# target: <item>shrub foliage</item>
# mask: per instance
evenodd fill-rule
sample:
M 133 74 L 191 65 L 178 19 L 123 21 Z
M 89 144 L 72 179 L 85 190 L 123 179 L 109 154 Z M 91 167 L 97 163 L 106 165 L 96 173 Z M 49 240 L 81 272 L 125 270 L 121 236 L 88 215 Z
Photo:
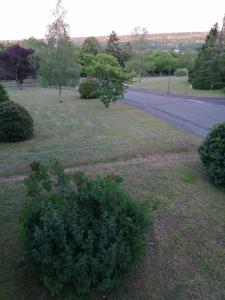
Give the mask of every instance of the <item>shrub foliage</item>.
M 7 142 L 11 142 L 22 141 L 28 139 L 32 136 L 33 132 L 33 121 L 30 115 L 26 109 L 20 105 L 12 101 L 7 101 L 0 103 L 0 141 Z
M 9 96 L 6 90 L 2 85 L 0 82 L 0 103 L 5 101 L 9 100 Z
M 225 187 L 225 123 L 221 123 L 214 126 L 208 134 L 202 144 L 200 145 L 199 150 L 200 157 L 203 164 L 206 169 L 208 174 L 214 183 L 217 185 Z
M 81 96 L 81 98 L 86 99 L 95 99 L 100 97 L 99 87 L 97 83 L 94 79 L 86 79 L 81 82 L 79 86 L 79 92 Z
M 44 285 L 52 294 L 59 295 L 61 299 L 79 299 L 93 291 L 104 291 L 115 287 L 120 283 L 143 252 L 145 245 L 145 232 L 149 224 L 149 217 L 145 206 L 131 199 L 126 193 L 122 192 L 120 185 L 121 178 L 114 175 L 92 179 L 81 173 L 73 175 L 65 174 L 60 164 L 53 159 L 48 166 L 37 163 L 32 164 L 32 173 L 26 182 L 28 195 L 32 198 L 23 214 L 23 233 L 28 261 L 40 277 Z
M 188 76 L 188 69 L 186 68 L 179 68 L 181 69 L 177 69 L 174 73 L 175 76 L 177 77 Z

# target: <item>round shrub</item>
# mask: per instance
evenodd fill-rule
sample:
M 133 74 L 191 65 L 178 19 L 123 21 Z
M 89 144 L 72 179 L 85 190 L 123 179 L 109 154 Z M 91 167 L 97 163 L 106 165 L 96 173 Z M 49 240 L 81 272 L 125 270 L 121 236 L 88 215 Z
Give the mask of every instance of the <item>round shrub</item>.
M 22 226 L 26 252 L 25 256 L 36 274 L 38 274 L 45 287 L 53 294 L 62 299 L 80 299 L 92 292 L 103 291 L 118 287 L 143 253 L 146 244 L 145 233 L 150 224 L 148 211 L 142 203 L 135 201 L 122 191 L 120 186 L 121 178 L 112 174 L 92 179 L 81 173 L 73 175 L 65 174 L 63 169 L 57 161 L 52 160 L 49 166 L 38 163 L 31 164 L 32 172 L 26 183 L 31 201 L 24 212 Z
M 0 104 L 0 141 L 3 142 L 9 142 L 22 141 L 28 139 L 32 136 L 33 132 L 33 121 L 31 117 L 25 108 L 20 105 L 19 104 L 12 101 L 6 101 L 1 103 Z
M 201 160 L 209 176 L 216 185 L 225 187 L 225 123 L 221 123 L 214 126 L 208 134 L 199 148 L 199 152 Z
M 99 98 L 100 94 L 99 89 L 99 87 L 96 81 L 92 79 L 86 79 L 82 81 L 79 86 L 79 92 L 81 96 L 81 98 L 86 99 L 94 99 Z
M 9 96 L 6 90 L 2 85 L 0 82 L 0 103 L 4 102 L 5 101 L 9 100 Z
M 188 69 L 186 68 L 179 68 L 181 69 L 177 69 L 174 73 L 175 76 L 178 77 L 188 76 Z

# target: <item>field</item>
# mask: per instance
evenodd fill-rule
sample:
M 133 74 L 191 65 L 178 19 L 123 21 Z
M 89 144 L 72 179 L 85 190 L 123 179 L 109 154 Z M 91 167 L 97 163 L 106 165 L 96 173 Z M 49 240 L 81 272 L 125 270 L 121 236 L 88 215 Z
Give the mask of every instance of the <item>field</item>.
M 28 172 L 29 162 L 35 159 L 47 159 L 50 155 L 60 159 L 66 167 L 74 166 L 90 174 L 113 172 L 125 178 L 123 188 L 138 201 L 146 201 L 154 218 L 154 233 L 150 236 L 146 255 L 136 268 L 135 272 L 121 290 L 105 295 L 100 295 L 88 299 L 93 300 L 105 299 L 114 300 L 188 300 L 192 299 L 205 300 L 225 300 L 225 275 L 224 224 L 225 220 L 224 193 L 211 184 L 203 171 L 196 152 L 199 140 L 159 119 L 119 103 L 107 110 L 98 100 L 80 100 L 76 92 L 64 91 L 64 104 L 58 104 L 56 90 L 33 88 L 22 91 L 10 90 L 10 97 L 26 106 L 33 116 L 35 123 L 35 136 L 31 141 L 15 144 L 0 144 L 1 169 L 0 186 L 0 225 L 0 299 L 9 300 L 56 300 L 42 290 L 34 274 L 27 270 L 21 270 L 18 266 L 18 258 L 22 251 L 19 235 L 19 214 L 28 200 L 23 182 L 2 182 L 5 176 Z
M 170 92 L 171 94 L 180 95 L 190 96 L 203 97 L 218 97 L 225 98 L 225 94 L 223 90 L 215 90 L 211 91 L 203 90 L 198 90 L 194 89 L 190 90 L 190 85 L 188 82 L 187 77 L 179 77 L 171 76 L 170 81 Z M 144 77 L 139 84 L 139 82 L 135 82 L 132 86 L 132 87 L 146 89 L 155 92 L 160 92 L 167 93 L 168 89 L 168 77 Z
M 63 95 L 64 99 L 64 104 L 58 103 L 57 94 L 56 90 L 36 88 L 29 88 L 18 92 L 18 89 L 9 90 L 11 98 L 26 107 L 30 112 L 34 120 L 35 128 L 34 138 L 28 141 L 20 143 L 0 144 L 0 176 L 10 175 L 22 173 L 26 173 L 30 163 L 34 160 L 42 160 L 52 156 L 60 159 L 66 167 L 103 161 L 110 161 L 156 153 L 164 153 L 178 151 L 185 151 L 187 144 L 191 147 L 196 144 L 196 139 L 189 135 L 184 135 L 182 131 L 174 127 L 168 127 L 168 124 L 156 118 L 151 118 L 146 114 L 124 105 L 116 104 L 107 109 L 97 100 L 87 101 L 79 99 L 78 94 L 70 91 L 64 91 Z

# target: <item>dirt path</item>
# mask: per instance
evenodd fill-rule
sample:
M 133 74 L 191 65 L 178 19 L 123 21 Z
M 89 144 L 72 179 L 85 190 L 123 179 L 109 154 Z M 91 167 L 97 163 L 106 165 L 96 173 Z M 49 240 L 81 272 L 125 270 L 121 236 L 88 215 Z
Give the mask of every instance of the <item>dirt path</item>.
M 78 166 L 80 167 L 66 168 L 65 171 L 67 173 L 73 173 L 78 171 L 95 172 L 102 170 L 110 170 L 112 167 L 117 166 L 135 165 L 142 164 L 148 164 L 156 166 L 165 165 L 178 162 L 189 161 L 197 160 L 197 155 L 196 151 L 192 151 L 190 152 L 175 153 L 167 154 L 161 154 L 151 155 L 143 157 L 133 158 L 133 159 L 104 163 L 97 163 L 97 164 Z M 28 175 L 14 175 L 16 176 L 0 177 L 0 184 L 5 183 L 9 183 L 20 182 L 24 180 L 27 176 Z

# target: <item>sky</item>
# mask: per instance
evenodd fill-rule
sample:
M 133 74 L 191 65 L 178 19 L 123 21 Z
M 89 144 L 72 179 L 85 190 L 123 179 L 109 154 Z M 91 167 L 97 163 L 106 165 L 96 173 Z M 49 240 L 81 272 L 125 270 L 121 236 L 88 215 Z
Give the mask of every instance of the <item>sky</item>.
M 135 26 L 146 27 L 149 33 L 185 32 L 204 31 L 208 31 L 214 23 L 218 22 L 221 24 L 225 11 L 225 0 L 216 0 L 212 1 L 202 0 L 141 0 L 136 1 L 132 0 L 63 0 L 64 7 L 67 10 L 66 21 L 70 26 L 70 37 L 102 36 L 108 35 L 112 30 L 116 31 L 118 35 L 129 34 L 132 32 Z M 16 40 L 32 37 L 41 38 L 45 37 L 47 24 L 51 23 L 51 11 L 55 6 L 56 0 L 16 0 L 6 1 L 1 0 L 0 35 L 0 40 Z

